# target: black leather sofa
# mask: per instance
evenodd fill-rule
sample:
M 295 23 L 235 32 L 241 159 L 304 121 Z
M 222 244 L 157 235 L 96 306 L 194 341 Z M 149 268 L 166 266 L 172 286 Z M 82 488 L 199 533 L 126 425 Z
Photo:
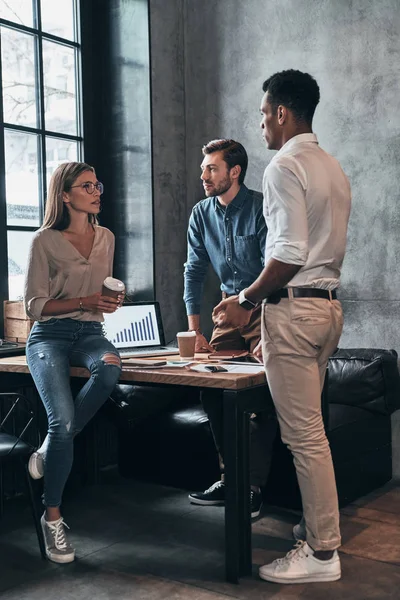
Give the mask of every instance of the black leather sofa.
M 376 349 L 340 349 L 330 358 L 328 368 L 329 378 L 324 417 L 327 434 L 331 448 L 334 465 L 340 505 L 343 506 L 381 486 L 392 478 L 392 459 L 391 414 L 400 407 L 400 382 L 396 352 Z M 267 487 L 265 491 L 266 499 L 269 503 L 290 508 L 301 508 L 301 501 L 291 455 L 279 439 L 275 445 L 273 461 Z
M 400 407 L 400 382 L 396 352 L 392 350 L 368 349 L 339 349 L 329 360 L 329 377 L 328 394 L 324 401 L 324 418 L 333 458 L 340 502 L 342 506 L 382 485 L 392 477 L 391 428 L 391 414 Z M 113 405 L 118 427 L 118 461 L 120 473 L 125 476 L 192 490 L 205 488 L 219 478 L 218 460 L 207 418 L 201 407 L 199 393 L 190 388 L 173 388 L 167 389 L 119 385 L 113 394 Z M 267 503 L 290 508 L 301 508 L 301 501 L 291 455 L 278 437 L 274 447 L 270 476 L 264 493 Z

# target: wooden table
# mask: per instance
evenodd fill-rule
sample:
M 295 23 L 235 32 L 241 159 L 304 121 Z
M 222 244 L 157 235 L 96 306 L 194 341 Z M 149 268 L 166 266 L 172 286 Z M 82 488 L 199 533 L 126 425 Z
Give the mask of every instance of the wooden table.
M 264 374 L 202 373 L 191 371 L 184 368 L 141 369 L 124 366 L 120 378 L 121 383 L 168 386 L 173 385 L 192 386 L 202 390 L 210 388 L 223 390 L 224 423 L 225 503 L 225 538 L 226 580 L 237 584 L 241 576 L 250 575 L 252 571 L 250 499 L 249 464 L 249 418 L 251 413 L 271 410 L 272 402 Z M 19 374 L 24 378 L 31 375 L 24 355 L 0 359 L 0 373 Z M 83 368 L 71 367 L 71 376 L 88 378 L 88 371 Z M 169 356 L 166 360 L 179 360 L 178 356 Z M 2 387 L 2 379 L 0 375 L 0 387 Z M 196 355 L 199 359 L 205 356 Z

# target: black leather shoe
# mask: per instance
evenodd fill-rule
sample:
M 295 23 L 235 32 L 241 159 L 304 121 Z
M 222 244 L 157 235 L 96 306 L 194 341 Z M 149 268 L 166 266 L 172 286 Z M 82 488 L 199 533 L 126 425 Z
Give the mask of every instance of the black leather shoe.
M 260 514 L 263 503 L 262 496 L 261 492 L 259 492 L 252 490 L 251 489 L 250 494 L 251 514 L 251 518 L 255 518 L 259 516 Z

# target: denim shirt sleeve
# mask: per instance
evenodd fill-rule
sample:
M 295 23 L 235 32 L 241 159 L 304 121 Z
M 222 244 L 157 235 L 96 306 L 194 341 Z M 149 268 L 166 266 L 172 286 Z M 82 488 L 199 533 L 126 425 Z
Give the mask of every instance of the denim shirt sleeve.
M 188 245 L 187 260 L 184 266 L 184 299 L 187 315 L 195 315 L 200 314 L 201 299 L 203 293 L 204 281 L 210 261 L 208 253 L 205 247 L 200 225 L 198 219 L 199 213 L 195 206 L 192 212 L 189 221 L 187 239 Z
M 263 214 L 262 205 L 261 206 L 259 212 L 257 216 L 257 224 L 256 222 L 257 230 L 257 236 L 259 241 L 260 251 L 262 257 L 261 261 L 264 268 L 265 266 L 265 250 L 266 246 L 267 228 L 266 222 Z

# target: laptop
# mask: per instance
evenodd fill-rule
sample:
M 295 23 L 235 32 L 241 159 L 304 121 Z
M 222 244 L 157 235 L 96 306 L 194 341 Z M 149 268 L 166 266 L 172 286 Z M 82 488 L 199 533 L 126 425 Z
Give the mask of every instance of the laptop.
M 158 302 L 139 302 L 125 304 L 112 314 L 104 314 L 104 329 L 107 339 L 118 349 L 119 353 L 122 358 L 154 356 L 162 356 L 178 354 L 178 348 L 165 346 L 164 332 L 159 304 Z
M 0 339 L 0 358 L 6 358 L 12 356 L 17 356 L 25 354 L 25 344 L 19 343 L 9 342 L 5 340 Z

